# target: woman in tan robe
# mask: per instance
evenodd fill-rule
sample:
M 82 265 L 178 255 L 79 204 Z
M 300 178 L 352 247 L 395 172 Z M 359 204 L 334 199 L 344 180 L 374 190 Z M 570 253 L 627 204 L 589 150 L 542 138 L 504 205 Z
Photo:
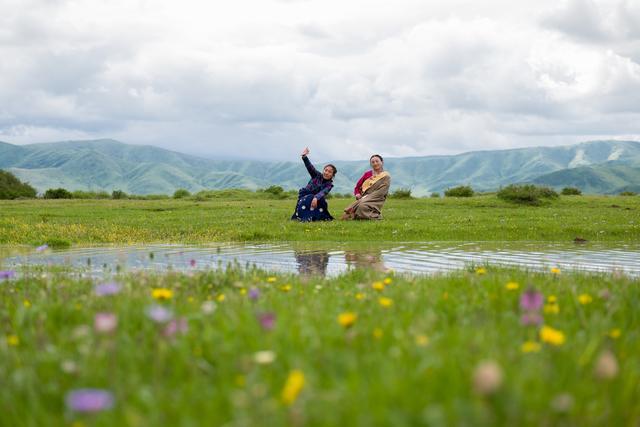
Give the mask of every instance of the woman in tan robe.
M 376 154 L 370 157 L 370 162 L 372 170 L 365 172 L 356 185 L 354 190 L 354 194 L 357 200 L 345 208 L 342 218 L 346 220 L 355 219 L 382 219 L 381 211 L 389 190 L 391 178 L 388 172 L 384 171 L 384 162 L 381 156 Z

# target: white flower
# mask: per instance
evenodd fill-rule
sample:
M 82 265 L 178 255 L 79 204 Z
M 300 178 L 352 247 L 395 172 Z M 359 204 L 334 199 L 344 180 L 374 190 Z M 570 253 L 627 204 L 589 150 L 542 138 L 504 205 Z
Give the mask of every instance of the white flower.
M 253 358 L 256 363 L 264 365 L 273 363 L 276 357 L 276 354 L 272 351 L 267 350 L 263 351 L 259 351 L 254 354 Z

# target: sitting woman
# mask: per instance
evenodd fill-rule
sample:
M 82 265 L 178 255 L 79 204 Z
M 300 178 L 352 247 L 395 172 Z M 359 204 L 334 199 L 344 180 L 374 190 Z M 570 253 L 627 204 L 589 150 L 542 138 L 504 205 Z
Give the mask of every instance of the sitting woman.
M 333 219 L 328 210 L 328 206 L 325 197 L 333 187 L 333 179 L 337 171 L 336 167 L 331 164 L 326 165 L 321 173 L 314 167 L 307 156 L 309 149 L 305 148 L 302 153 L 302 159 L 311 177 L 307 185 L 299 190 L 299 194 L 296 208 L 291 220 L 308 221 L 329 221 Z
M 382 157 L 378 154 L 371 156 L 370 161 L 372 170 L 365 172 L 356 185 L 354 191 L 356 201 L 349 205 L 344 211 L 343 219 L 382 219 L 381 210 L 387 196 L 390 186 L 391 178 L 388 172 L 384 171 Z

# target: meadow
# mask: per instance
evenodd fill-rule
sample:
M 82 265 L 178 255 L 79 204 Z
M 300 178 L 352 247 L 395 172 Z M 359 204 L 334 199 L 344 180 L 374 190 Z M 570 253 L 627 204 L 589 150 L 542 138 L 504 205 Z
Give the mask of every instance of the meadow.
M 289 221 L 296 200 L 271 199 L 262 194 L 245 191 L 229 191 L 210 199 L 127 200 L 34 200 L 0 201 L 0 245 L 39 245 L 47 242 L 52 247 L 109 243 L 120 244 L 162 242 L 199 243 L 234 241 L 375 241 L 398 242 L 423 241 L 572 241 L 577 237 L 597 242 L 640 242 L 640 197 L 606 196 L 565 196 L 541 206 L 515 205 L 501 200 L 491 194 L 465 198 L 388 199 L 383 211 L 384 220 L 377 222 L 360 222 L 300 223 Z M 350 199 L 334 198 L 329 201 L 330 210 L 337 219 Z
M 236 270 L 159 275 L 123 274 L 101 283 L 59 270 L 28 268 L 18 277 L 5 270 L 0 281 L 0 379 L 0 426 L 46 426 L 345 425 L 637 425 L 640 420 L 640 289 L 638 281 L 620 275 L 591 275 L 553 271 L 537 273 L 484 266 L 445 275 L 418 277 L 359 270 L 331 279 Z

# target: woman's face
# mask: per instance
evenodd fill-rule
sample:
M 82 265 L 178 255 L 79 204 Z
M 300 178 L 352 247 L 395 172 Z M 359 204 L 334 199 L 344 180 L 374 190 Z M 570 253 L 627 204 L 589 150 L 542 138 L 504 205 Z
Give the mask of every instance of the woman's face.
M 333 168 L 329 166 L 325 166 L 323 170 L 323 178 L 329 180 L 333 178 L 334 174 Z
M 371 158 L 370 163 L 373 170 L 377 172 L 381 170 L 382 170 L 383 164 L 379 157 L 376 156 Z

